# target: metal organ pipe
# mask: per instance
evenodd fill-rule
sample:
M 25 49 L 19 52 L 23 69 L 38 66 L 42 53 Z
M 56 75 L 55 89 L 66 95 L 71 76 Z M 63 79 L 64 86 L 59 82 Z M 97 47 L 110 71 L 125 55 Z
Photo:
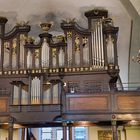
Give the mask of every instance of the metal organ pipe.
M 41 89 L 40 84 L 40 79 L 36 77 L 32 80 L 31 87 L 31 102 L 32 104 L 36 104 L 40 103 L 40 87 Z
M 110 36 L 112 35 L 108 35 L 107 42 L 107 51 L 108 55 L 107 53 L 108 59 L 108 63 L 110 64 L 114 64 L 114 46 L 113 41 L 114 41 L 112 37 Z
M 91 38 L 92 46 L 92 61 L 93 67 L 95 65 L 94 60 L 94 32 L 92 30 L 91 34 Z
M 31 83 L 31 104 L 34 104 L 34 89 L 35 91 L 34 79 L 33 79 Z
M 103 31 L 102 25 L 102 21 L 100 20 L 101 25 L 100 23 L 100 29 L 101 41 L 101 59 L 102 65 L 104 68 L 104 57 L 103 44 L 103 34 L 102 29 Z
M 54 84 L 56 85 L 53 85 L 53 101 L 54 105 L 56 103 L 58 103 L 58 84 Z
M 96 42 L 95 34 L 95 30 L 93 36 L 94 34 L 93 39 L 94 39 L 93 43 L 94 41 L 93 48 L 93 52 L 94 56 L 93 54 L 94 58 L 94 66 L 96 66 L 96 61 L 97 63 L 96 56 L 97 58 L 96 51 L 96 44 L 95 40 Z
M 15 85 L 14 86 L 14 91 L 13 104 L 18 104 L 19 91 L 19 87 Z
M 93 31 L 92 32 L 92 52 L 93 66 L 95 66 L 97 68 L 102 68 L 104 65 L 104 59 L 103 44 L 103 40 L 102 25 L 102 21 L 100 21 L 102 20 L 98 21 L 95 23 L 95 27 Z
M 42 53 L 41 57 L 41 61 L 42 67 L 49 67 L 49 49 L 50 51 L 49 46 L 45 38 L 44 41 L 42 45 L 42 50 L 41 55 Z
M 71 66 L 72 60 L 72 38 L 68 36 L 67 39 L 67 48 L 68 62 L 68 66 Z
M 40 79 L 38 78 L 37 91 L 37 103 L 40 103 L 40 87 L 41 89 L 40 84 Z
M 1 63 L 1 52 L 2 44 L 2 40 L 0 38 L 0 65 Z
M 23 40 L 21 41 L 20 42 L 20 67 L 23 68 L 24 66 L 24 49 L 25 41 Z
M 10 50 L 9 52 L 10 46 L 9 42 L 5 42 L 4 45 L 4 56 L 3 67 L 6 68 L 9 66 L 9 58 Z
M 62 48 L 60 48 L 59 53 L 59 64 L 60 68 L 62 66 L 64 66 L 64 52 Z
M 89 64 L 89 45 L 88 38 L 86 37 L 84 38 L 83 39 L 83 58 L 84 64 Z
M 27 55 L 27 68 L 32 68 L 32 55 L 31 50 L 28 50 Z
M 100 22 L 97 23 L 97 27 L 98 41 L 98 56 L 99 54 L 98 59 L 98 63 L 100 67 L 101 65 L 101 51 L 100 38 L 101 40 L 100 31 Z
M 36 105 L 37 101 L 37 87 L 38 81 L 36 76 L 34 80 L 34 87 L 35 85 L 34 89 L 35 87 L 34 94 L 34 102 Z
M 98 29 L 98 24 L 96 23 L 95 36 L 95 45 L 96 49 L 95 47 L 96 51 L 95 49 L 96 55 L 96 60 L 97 68 L 99 65 L 99 59 L 98 61 L 99 57 L 98 50 L 99 49 L 98 40 L 98 31 L 97 27 Z

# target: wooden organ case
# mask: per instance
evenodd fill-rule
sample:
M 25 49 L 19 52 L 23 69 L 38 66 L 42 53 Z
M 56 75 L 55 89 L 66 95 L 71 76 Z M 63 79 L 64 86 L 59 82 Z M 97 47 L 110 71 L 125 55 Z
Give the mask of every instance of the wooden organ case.
M 117 91 L 116 83 L 119 76 L 119 69 L 117 55 L 117 43 L 118 27 L 114 27 L 112 19 L 108 17 L 108 11 L 104 10 L 95 9 L 84 13 L 88 20 L 88 29 L 81 28 L 76 22 L 77 21 L 71 19 L 65 20 L 61 23 L 61 27 L 64 31 L 64 35 L 54 36 L 47 32 L 44 32 L 39 35 L 40 41 L 36 43 L 28 34 L 30 30 L 30 26 L 25 23 L 17 24 L 9 33 L 5 33 L 5 25 L 8 19 L 1 17 L 0 20 L 0 75 L 1 84 L 0 82 L 1 94 L 0 101 L 4 102 L 5 106 L 3 111 L 0 107 L 0 112 L 9 118 L 12 117 L 14 122 L 22 124 L 40 124 L 46 122 L 50 122 L 80 120 L 110 120 L 110 116 L 103 117 L 104 113 L 112 114 L 110 104 L 111 96 L 110 91 L 112 92 Z M 47 22 L 44 26 L 48 26 Z

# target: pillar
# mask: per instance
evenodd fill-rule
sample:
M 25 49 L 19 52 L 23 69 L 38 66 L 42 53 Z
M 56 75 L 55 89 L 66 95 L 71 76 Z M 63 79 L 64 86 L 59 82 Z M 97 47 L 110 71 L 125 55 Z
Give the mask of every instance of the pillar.
M 72 126 L 67 127 L 69 128 L 69 140 L 72 140 Z
M 65 122 L 63 122 L 63 140 L 67 140 L 67 123 Z
M 8 132 L 8 140 L 13 140 L 13 125 L 14 121 L 13 118 L 10 117 L 9 119 L 9 123 L 8 127 L 9 125 Z
M 118 133 L 117 129 L 116 120 L 112 120 L 111 124 L 112 122 L 112 140 L 118 140 Z
M 21 140 L 25 140 L 25 128 L 22 128 L 22 131 Z

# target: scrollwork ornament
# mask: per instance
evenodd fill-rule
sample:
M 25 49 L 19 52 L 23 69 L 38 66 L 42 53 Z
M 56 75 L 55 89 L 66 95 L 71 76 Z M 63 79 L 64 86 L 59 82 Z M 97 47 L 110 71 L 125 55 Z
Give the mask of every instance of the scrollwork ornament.
M 71 38 L 72 36 L 72 32 L 68 31 L 70 32 L 67 32 L 67 37 Z

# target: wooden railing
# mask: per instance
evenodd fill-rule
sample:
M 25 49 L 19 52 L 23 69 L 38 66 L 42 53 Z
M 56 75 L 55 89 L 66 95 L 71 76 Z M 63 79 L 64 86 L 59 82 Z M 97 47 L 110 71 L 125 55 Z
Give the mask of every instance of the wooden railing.
M 112 115 L 115 115 L 116 119 L 121 120 L 129 120 L 133 119 L 140 118 L 140 92 L 138 91 L 118 91 L 114 92 L 102 92 L 102 94 L 97 93 L 89 94 L 85 94 L 87 93 L 82 94 L 70 93 L 66 94 L 65 103 L 65 111 L 64 109 L 65 118 L 75 120 L 75 119 L 80 120 L 108 120 L 112 119 Z

